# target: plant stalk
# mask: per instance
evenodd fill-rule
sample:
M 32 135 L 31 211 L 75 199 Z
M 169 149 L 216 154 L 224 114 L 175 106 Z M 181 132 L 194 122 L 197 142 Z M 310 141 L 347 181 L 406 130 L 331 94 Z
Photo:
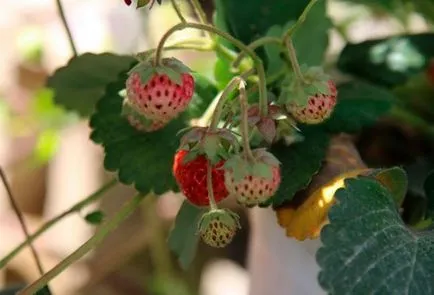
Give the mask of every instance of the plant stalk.
M 176 25 L 170 29 L 164 34 L 159 43 L 155 54 L 155 58 L 154 62 L 157 66 L 160 62 L 165 43 L 168 39 L 174 32 L 188 28 L 193 28 L 210 32 L 218 35 L 232 43 L 242 51 L 249 55 L 253 60 L 255 64 L 255 68 L 259 79 L 259 98 L 260 112 L 262 116 L 266 116 L 268 113 L 268 107 L 267 92 L 266 79 L 265 72 L 262 60 L 258 56 L 254 51 L 237 39 L 233 37 L 229 34 L 214 27 L 210 25 L 193 23 L 181 23 Z
M 56 0 L 56 4 L 58 12 L 62 22 L 64 28 L 67 34 L 68 39 L 70 46 L 71 49 L 73 53 L 73 55 L 75 58 L 78 54 L 76 47 L 70 28 L 66 19 L 66 18 L 61 0 Z
M 92 237 L 75 251 L 59 263 L 52 269 L 36 281 L 28 286 L 23 290 L 18 292 L 17 295 L 32 295 L 34 294 L 46 285 L 53 279 L 67 268 L 78 260 L 102 242 L 105 237 L 112 231 L 118 227 L 139 205 L 145 196 L 143 195 L 138 195 L 124 205 L 124 206 L 114 217 L 103 225 L 101 227 Z
M 9 261 L 14 257 L 27 245 L 31 243 L 35 240 L 54 225 L 65 217 L 71 214 L 79 211 L 83 208 L 96 201 L 101 198 L 104 194 L 106 192 L 114 186 L 117 182 L 116 180 L 112 180 L 112 181 L 106 184 L 97 191 L 85 199 L 76 204 L 72 207 L 66 211 L 62 213 L 48 221 L 40 228 L 36 232 L 31 235 L 24 241 L 14 249 L 0 261 L 0 269 L 6 266 Z

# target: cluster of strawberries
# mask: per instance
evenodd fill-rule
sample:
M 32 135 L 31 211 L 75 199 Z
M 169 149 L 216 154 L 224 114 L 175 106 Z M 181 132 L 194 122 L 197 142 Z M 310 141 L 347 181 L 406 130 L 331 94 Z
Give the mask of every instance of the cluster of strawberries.
M 221 129 L 217 132 L 209 132 L 205 127 L 194 127 L 181 141 L 181 146 L 174 157 L 173 174 L 182 192 L 191 204 L 201 207 L 211 207 L 211 210 L 204 214 L 199 223 L 199 232 L 204 242 L 215 247 L 223 247 L 230 243 L 239 227 L 238 216 L 226 209 L 217 209 L 215 205 L 230 196 L 235 197 L 239 204 L 249 207 L 253 207 L 269 200 L 277 191 L 281 181 L 280 163 L 274 156 L 262 148 L 253 150 L 249 159 L 238 153 L 234 153 L 232 157 L 226 158 L 217 153 L 210 157 L 204 146 L 208 146 L 209 141 L 218 146 L 224 140 L 238 140 L 231 138 L 231 133 Z M 189 69 L 179 61 L 173 58 L 161 60 L 160 65 L 156 66 L 150 62 L 142 62 L 130 71 L 126 84 L 127 94 L 124 103 L 123 114 L 136 129 L 145 132 L 152 132 L 162 128 L 186 109 L 194 93 L 195 83 Z M 330 116 L 336 103 L 337 90 L 334 83 L 329 80 L 329 95 L 320 93 L 309 97 L 307 105 L 301 106 L 290 104 L 286 106 L 287 111 L 298 121 L 303 123 L 314 124 L 322 122 Z M 212 192 L 207 191 L 212 186 Z

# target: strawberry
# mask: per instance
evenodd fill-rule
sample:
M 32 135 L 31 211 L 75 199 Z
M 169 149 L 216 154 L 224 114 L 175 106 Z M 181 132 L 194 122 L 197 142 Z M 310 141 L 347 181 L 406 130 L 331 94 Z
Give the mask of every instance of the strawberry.
M 239 220 L 239 216 L 231 211 L 223 209 L 214 209 L 204 214 L 201 218 L 199 225 L 199 233 L 203 241 L 210 246 L 220 248 L 227 246 L 233 239 L 237 231 L 240 227 Z
M 132 4 L 132 0 L 124 0 L 125 4 L 128 6 L 130 6 Z
M 318 124 L 322 122 L 330 117 L 333 111 L 337 101 L 337 90 L 335 84 L 332 80 L 328 80 L 328 94 L 318 93 L 309 97 L 308 101 L 306 106 L 301 106 L 296 104 L 292 102 L 287 105 L 288 110 L 290 113 L 298 122 L 308 124 Z
M 280 184 L 281 180 L 279 162 L 272 154 L 265 151 L 265 149 L 257 149 L 252 151 L 254 159 L 250 161 L 243 155 L 236 155 L 227 161 L 225 165 L 225 185 L 230 194 L 236 197 L 238 203 L 250 207 L 258 205 L 265 202 L 275 194 Z
M 155 131 L 164 127 L 168 122 L 162 121 L 153 121 L 148 119 L 142 115 L 140 113 L 128 100 L 125 100 L 122 110 L 122 114 L 135 129 L 144 132 L 150 132 Z
M 208 206 L 209 202 L 207 184 L 207 171 L 209 163 L 208 159 L 203 155 L 199 155 L 186 163 L 187 158 L 185 157 L 190 153 L 186 150 L 179 150 L 175 155 L 173 167 L 173 174 L 182 192 L 191 203 L 197 206 Z M 229 195 L 224 183 L 224 170 L 220 168 L 225 164 L 224 160 L 221 160 L 212 166 L 212 180 L 214 196 L 215 200 L 217 203 L 224 199 Z
M 149 62 L 140 64 L 131 70 L 128 78 L 126 82 L 127 99 L 137 110 L 143 116 L 152 121 L 159 122 L 167 122 L 175 118 L 186 109 L 193 96 L 195 83 L 193 78 L 189 72 L 189 69 L 180 62 L 175 59 L 163 59 L 161 66 L 155 67 Z

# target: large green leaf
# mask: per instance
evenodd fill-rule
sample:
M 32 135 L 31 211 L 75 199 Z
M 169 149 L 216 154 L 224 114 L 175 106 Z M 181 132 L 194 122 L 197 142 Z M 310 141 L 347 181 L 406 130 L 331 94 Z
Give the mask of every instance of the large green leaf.
M 339 189 L 335 195 L 338 203 L 329 211 L 329 218 L 330 224 L 325 226 L 321 233 L 322 246 L 317 253 L 317 261 L 322 269 L 319 276 L 319 284 L 330 294 L 434 294 L 434 232 L 415 232 L 405 226 L 397 209 L 391 193 L 376 180 L 367 178 L 345 180 L 345 189 Z
M 198 223 L 200 218 L 205 211 L 206 210 L 194 206 L 187 201 L 184 201 L 177 215 L 174 226 L 170 234 L 168 242 L 170 248 L 178 257 L 180 264 L 183 269 L 187 269 L 194 258 L 199 240 L 199 236 L 197 235 Z
M 178 131 L 186 127 L 186 122 L 190 119 L 200 116 L 206 109 L 209 103 L 214 97 L 216 90 L 205 78 L 195 75 L 196 91 L 188 109 L 177 119 L 172 121 L 165 127 L 155 132 L 147 133 L 140 132 L 131 127 L 127 120 L 121 116 L 123 98 L 118 93 L 125 88 L 126 73 L 119 75 L 117 82 L 109 84 L 103 97 L 97 104 L 95 114 L 91 117 L 90 124 L 93 130 L 91 138 L 94 142 L 102 145 L 105 151 L 104 166 L 106 170 L 118 173 L 119 182 L 129 185 L 134 184 L 135 188 L 142 193 L 148 193 L 151 189 L 155 194 L 160 194 L 170 190 L 178 190 L 172 172 L 173 157 L 179 145 L 179 139 L 176 135 Z
M 317 128 L 306 128 L 301 131 L 303 131 L 304 141 L 287 146 L 282 143 L 273 146 L 270 151 L 278 158 L 281 163 L 281 173 L 282 181 L 278 191 L 269 203 L 272 203 L 273 206 L 278 206 L 292 199 L 296 192 L 306 187 L 310 182 L 313 175 L 317 173 L 321 166 L 329 144 L 329 136 Z
M 244 1 L 224 0 L 216 0 L 216 9 L 221 21 L 225 23 L 225 27 L 231 34 L 245 43 L 250 43 L 259 37 L 266 35 L 266 32 L 274 25 L 284 25 L 289 21 L 297 19 L 309 2 L 309 0 L 292 0 L 289 4 L 288 0 L 275 0 L 271 1 L 257 0 Z M 318 1 L 315 8 L 323 12 L 317 14 L 317 24 L 324 24 L 322 19 L 325 19 L 325 1 Z M 316 45 L 317 40 L 312 41 Z
M 394 86 L 405 83 L 409 77 L 419 72 L 425 68 L 430 58 L 434 57 L 434 33 L 424 33 L 422 34 L 393 36 L 385 39 L 370 40 L 356 44 L 349 44 L 344 48 L 339 57 L 338 66 L 341 70 L 380 85 L 390 86 Z
M 309 66 L 318 66 L 322 64 L 328 44 L 328 31 L 331 25 L 330 21 L 326 16 L 325 11 L 325 7 L 323 4 L 317 3 L 310 11 L 306 19 L 293 36 L 293 41 L 297 54 L 297 58 L 300 64 L 305 64 Z M 271 75 L 279 71 L 286 63 L 280 58 L 281 48 L 276 44 L 269 44 L 264 47 L 267 58 L 267 73 Z M 280 38 L 295 22 L 292 20 L 283 26 L 277 25 L 272 26 L 266 33 L 267 36 Z
M 47 87 L 51 88 L 55 91 L 54 101 L 68 110 L 76 112 L 81 116 L 85 117 L 91 115 L 94 109 L 96 103 L 104 94 L 106 86 L 110 83 L 116 81 L 120 73 L 129 69 L 136 62 L 134 58 L 130 56 L 122 56 L 109 53 L 96 54 L 90 53 L 86 53 L 71 59 L 66 66 L 57 69 L 53 75 L 47 80 Z
M 371 125 L 377 121 L 379 117 L 386 114 L 391 108 L 394 98 L 393 94 L 386 89 L 368 83 L 360 82 L 351 82 L 338 86 L 338 102 L 333 113 L 331 118 L 324 125 L 330 132 L 345 132 L 349 133 L 358 131 L 364 127 Z
M 432 218 L 434 221 L 434 172 L 433 170 L 427 178 L 426 178 L 424 186 L 426 196 L 428 200 L 427 217 Z
M 163 193 L 169 190 L 177 188 L 171 170 L 174 155 L 178 146 L 178 140 L 176 133 L 181 129 L 186 127 L 182 118 L 173 121 L 164 128 L 158 131 L 149 133 L 143 133 L 135 130 L 121 114 L 122 104 L 123 98 L 119 95 L 119 91 L 123 89 L 126 78 L 124 74 L 118 81 L 109 85 L 103 98 L 97 103 L 96 112 L 92 117 L 90 123 L 93 130 L 91 137 L 93 141 L 102 145 L 105 152 L 104 165 L 107 171 L 116 171 L 118 174 L 119 181 L 127 185 L 134 184 L 137 190 L 143 193 L 148 193 L 151 189 L 157 194 Z

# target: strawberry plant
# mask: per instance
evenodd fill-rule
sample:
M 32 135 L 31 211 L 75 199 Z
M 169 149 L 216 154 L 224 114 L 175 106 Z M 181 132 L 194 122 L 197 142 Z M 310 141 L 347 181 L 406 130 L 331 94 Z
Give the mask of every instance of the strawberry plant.
M 378 128 L 392 122 L 423 137 L 429 147 L 421 156 L 428 160 L 433 154 L 434 129 L 433 82 L 434 35 L 430 33 L 406 34 L 358 43 L 348 42 L 332 64 L 326 57 L 330 30 L 338 28 L 326 13 L 326 0 L 265 1 L 257 0 L 215 0 L 214 23 L 209 22 L 198 0 L 190 1 L 198 21 L 187 21 L 176 1 L 171 2 L 180 22 L 164 33 L 156 48 L 128 56 L 111 53 L 93 54 L 89 53 L 77 54 L 48 79 L 48 86 L 54 90 L 56 104 L 88 120 L 92 129 L 91 140 L 104 149 L 104 166 L 116 179 L 77 206 L 72 212 L 93 202 L 116 182 L 133 186 L 138 192 L 113 219 L 106 220 L 101 213 L 95 212 L 100 228 L 87 243 L 19 294 L 45 294 L 50 281 L 93 248 L 147 198 L 171 191 L 181 192 L 185 197 L 168 239 L 169 247 L 177 257 L 182 268 L 187 269 L 194 259 L 200 240 L 212 247 L 227 247 L 240 230 L 239 216 L 228 208 L 225 201 L 232 200 L 245 209 L 274 210 L 277 222 L 290 240 L 320 239 L 321 245 L 315 257 L 321 270 L 317 282 L 328 294 L 434 294 L 434 203 L 433 166 L 420 176 L 417 185 L 411 168 L 414 161 L 395 159 L 388 161 L 387 146 L 372 136 Z M 213 77 L 208 77 L 169 55 L 172 50 L 196 50 L 214 52 L 216 57 Z M 187 29 L 203 31 L 203 36 L 174 43 L 168 42 L 172 34 Z M 131 8 L 150 8 L 165 1 L 139 1 L 123 1 Z M 1 268 L 22 248 L 24 244 L 0 261 Z M 336 143 L 342 134 L 353 136 L 344 144 Z M 415 190 L 426 202 L 414 205 Z M 44 230 L 28 238 L 30 243 Z M 350 77 L 342 79 L 337 70 Z M 395 17 L 395 8 L 388 11 Z M 413 211 L 423 212 L 414 216 Z

